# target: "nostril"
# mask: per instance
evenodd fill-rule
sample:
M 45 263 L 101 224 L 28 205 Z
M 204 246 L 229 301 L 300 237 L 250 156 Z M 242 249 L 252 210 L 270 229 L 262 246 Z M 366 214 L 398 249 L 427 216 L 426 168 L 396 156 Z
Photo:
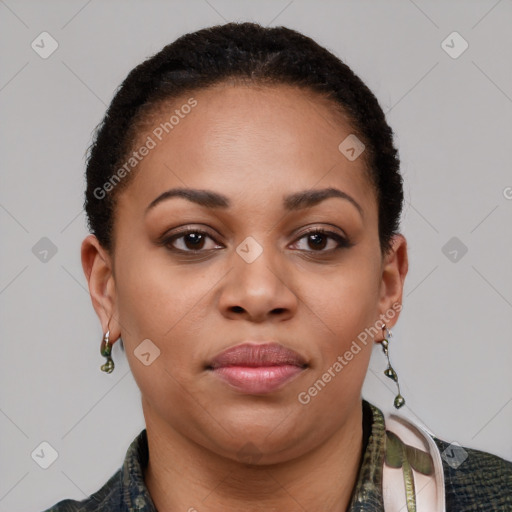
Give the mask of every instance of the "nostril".
M 243 312 L 243 308 L 239 306 L 234 306 L 231 308 L 233 312 Z

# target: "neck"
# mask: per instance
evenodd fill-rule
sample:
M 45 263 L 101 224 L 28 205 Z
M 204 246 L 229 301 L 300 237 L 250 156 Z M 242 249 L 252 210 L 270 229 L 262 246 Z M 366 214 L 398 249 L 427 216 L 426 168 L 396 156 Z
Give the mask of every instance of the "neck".
M 145 411 L 149 452 L 149 459 L 144 478 L 154 504 L 160 512 L 169 512 L 177 510 L 193 512 L 237 512 L 241 510 L 249 512 L 268 512 L 285 510 L 291 512 L 345 512 L 349 506 L 352 493 L 358 476 L 359 464 L 362 454 L 362 409 L 360 401 L 359 406 L 354 410 L 341 429 L 313 450 L 294 459 L 271 465 L 247 465 L 212 452 L 180 434 Z

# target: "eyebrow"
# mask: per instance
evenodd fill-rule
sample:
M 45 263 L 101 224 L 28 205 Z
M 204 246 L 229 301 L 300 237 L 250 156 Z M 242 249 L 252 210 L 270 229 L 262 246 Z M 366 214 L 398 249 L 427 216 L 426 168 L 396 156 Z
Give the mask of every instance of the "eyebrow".
M 329 198 L 338 198 L 346 200 L 355 206 L 362 218 L 364 218 L 364 213 L 362 208 L 358 202 L 350 195 L 334 187 L 329 187 L 322 189 L 313 189 L 301 191 L 288 195 L 283 198 L 283 205 L 286 210 L 290 211 L 294 211 L 311 207 Z M 177 197 L 184 198 L 199 205 L 208 208 L 219 209 L 226 209 L 230 207 L 231 203 L 230 199 L 226 196 L 216 192 L 202 189 L 182 188 L 174 188 L 164 192 L 154 199 L 146 208 L 145 215 L 158 204 L 166 200 Z

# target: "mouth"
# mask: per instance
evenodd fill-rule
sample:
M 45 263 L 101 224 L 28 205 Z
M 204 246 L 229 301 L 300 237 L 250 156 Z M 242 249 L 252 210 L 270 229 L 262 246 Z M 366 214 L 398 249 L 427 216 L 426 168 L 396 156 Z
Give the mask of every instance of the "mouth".
M 249 394 L 266 394 L 280 389 L 308 368 L 306 360 L 297 353 L 277 343 L 258 344 L 247 342 L 225 350 L 212 360 L 206 369 L 236 390 Z

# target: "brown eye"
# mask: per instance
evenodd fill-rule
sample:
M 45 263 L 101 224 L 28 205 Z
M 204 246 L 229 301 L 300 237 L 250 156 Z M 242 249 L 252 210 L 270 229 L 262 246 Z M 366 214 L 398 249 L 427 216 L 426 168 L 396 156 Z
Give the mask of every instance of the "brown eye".
M 219 247 L 219 245 L 215 243 L 210 243 L 210 247 L 206 247 L 208 239 L 215 242 L 211 236 L 207 232 L 195 229 L 192 229 L 181 232 L 168 237 L 161 243 L 171 250 L 178 252 L 198 252 L 204 250 L 205 252 Z
M 205 235 L 198 233 L 189 233 L 182 236 L 184 245 L 189 249 L 194 250 L 202 249 L 205 241 Z
M 315 249 L 323 249 L 326 247 L 328 240 L 329 237 L 322 233 L 313 233 L 315 234 L 311 234 L 307 235 L 308 239 L 309 246 Z
M 305 239 L 308 248 L 302 248 L 302 250 L 310 252 L 322 252 L 327 253 L 339 249 L 348 247 L 351 245 L 349 241 L 338 234 L 330 231 L 319 229 L 313 229 L 303 234 L 298 240 L 299 241 Z M 330 247 L 326 248 L 329 244 L 330 241 Z

